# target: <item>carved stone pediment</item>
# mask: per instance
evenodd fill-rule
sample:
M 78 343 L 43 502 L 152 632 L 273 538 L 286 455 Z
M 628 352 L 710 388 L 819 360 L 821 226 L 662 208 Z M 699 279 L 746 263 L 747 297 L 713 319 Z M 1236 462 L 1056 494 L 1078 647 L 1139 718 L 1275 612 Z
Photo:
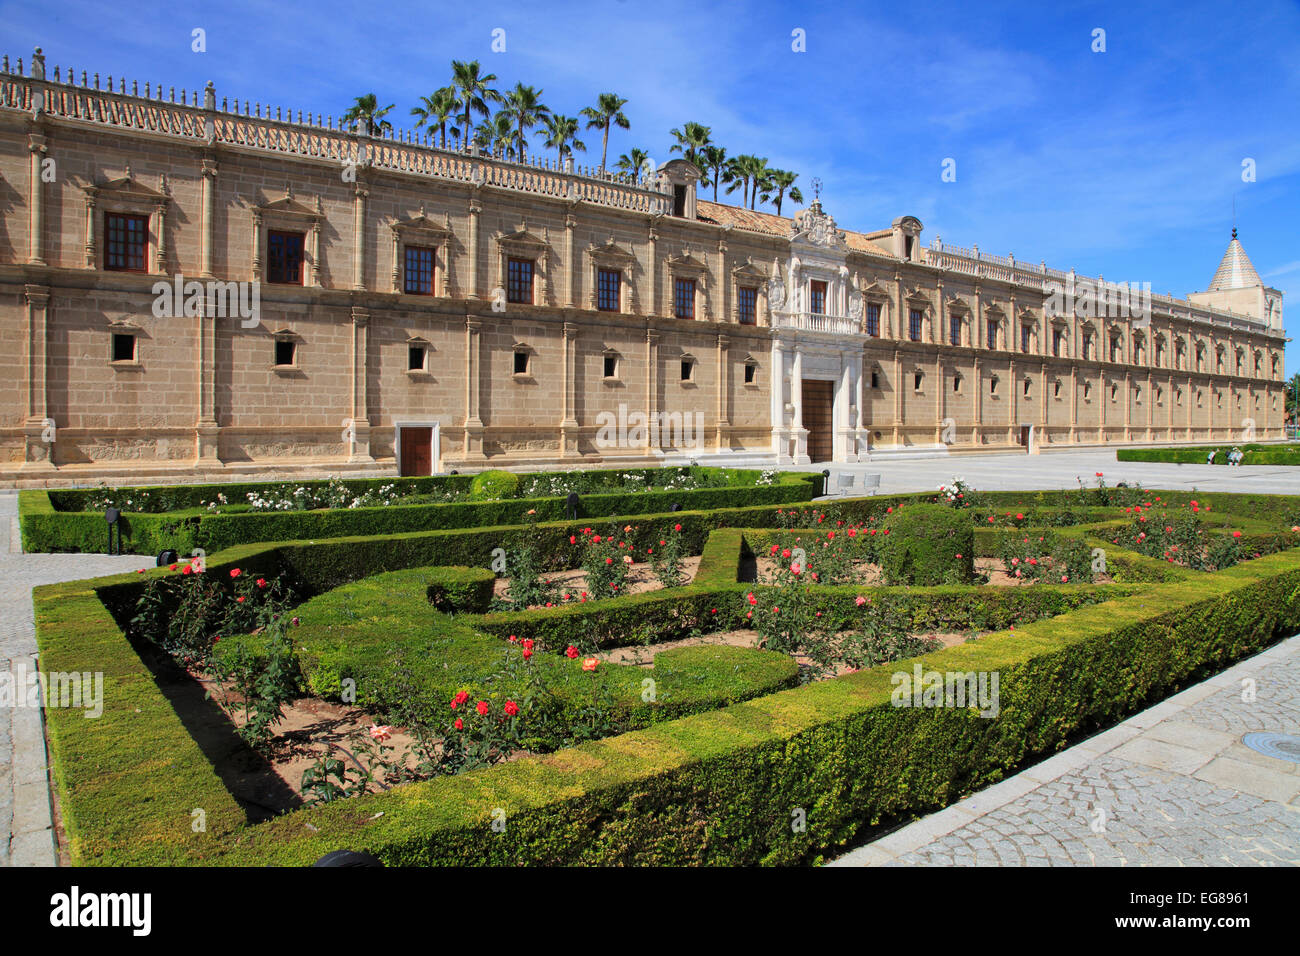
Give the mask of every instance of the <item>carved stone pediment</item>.
M 984 310 L 986 318 L 1001 322 L 1006 320 L 1006 313 L 1001 306 L 995 303 L 992 303 L 985 306 Z
M 904 300 L 911 304 L 922 304 L 927 306 L 931 305 L 931 300 L 928 294 L 918 285 L 906 294 Z
M 446 240 L 452 235 L 449 214 L 444 222 L 439 222 L 429 217 L 421 205 L 419 213 L 407 219 L 393 222 L 391 227 L 395 235 L 416 234 L 427 240 L 432 240 L 439 242 Z
M 766 282 L 769 278 L 769 273 L 755 265 L 749 259 L 746 262 L 737 266 L 732 269 L 732 276 L 738 280 L 750 280 L 758 282 Z
M 165 174 L 160 176 L 159 189 L 154 189 L 134 179 L 128 166 L 125 176 L 99 184 L 90 184 L 83 187 L 89 196 L 138 204 L 165 204 L 171 202 L 171 197 L 168 193 Z
M 946 312 L 953 315 L 962 315 L 969 314 L 971 309 L 967 302 L 959 296 L 950 296 L 945 300 L 944 304 Z
M 845 233 L 837 229 L 834 218 L 823 211 L 819 200 L 815 200 L 808 208 L 798 213 L 795 217 L 791 241 L 803 241 L 813 245 L 833 249 L 846 249 Z
M 283 198 L 259 204 L 253 207 L 254 211 L 260 214 L 301 220 L 317 223 L 323 221 L 323 212 L 320 199 L 318 196 L 314 208 L 294 196 L 290 187 Z
M 544 236 L 540 237 L 530 231 L 526 223 L 522 223 L 518 229 L 508 234 L 499 232 L 495 236 L 497 243 L 506 251 L 536 255 L 549 251 L 550 246 L 548 238 Z
M 889 289 L 874 279 L 866 286 L 860 289 L 861 294 L 869 301 L 880 301 L 887 300 L 890 294 Z
M 667 265 L 672 272 L 676 273 L 701 276 L 708 272 L 707 264 L 696 258 L 689 250 L 683 250 L 682 254 L 677 256 L 670 256 L 667 261 Z
M 612 235 L 606 243 L 599 245 L 593 244 L 588 247 L 587 252 L 588 256 L 598 264 L 625 270 L 629 270 L 634 267 L 637 261 L 633 253 L 617 244 Z

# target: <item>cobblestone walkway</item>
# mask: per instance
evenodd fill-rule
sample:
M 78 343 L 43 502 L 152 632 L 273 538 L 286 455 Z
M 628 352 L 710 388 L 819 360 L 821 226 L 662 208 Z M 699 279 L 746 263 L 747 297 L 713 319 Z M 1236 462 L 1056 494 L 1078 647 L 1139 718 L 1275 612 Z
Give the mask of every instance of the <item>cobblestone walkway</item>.
M 1241 743 L 1244 733 L 1267 731 L 1300 735 L 1300 639 L 1299 635 L 1021 773 L 839 858 L 830 865 L 1182 865 L 1189 866 L 1300 865 L 1300 763 L 1263 755 Z
M 24 706 L 0 707 L 0 835 L 0 865 L 53 865 L 56 861 L 41 710 Z M 67 554 L 17 554 L 16 493 L 0 493 L 0 673 L 25 675 L 38 670 L 31 588 L 40 585 L 123 572 L 153 565 L 153 561 L 145 557 Z

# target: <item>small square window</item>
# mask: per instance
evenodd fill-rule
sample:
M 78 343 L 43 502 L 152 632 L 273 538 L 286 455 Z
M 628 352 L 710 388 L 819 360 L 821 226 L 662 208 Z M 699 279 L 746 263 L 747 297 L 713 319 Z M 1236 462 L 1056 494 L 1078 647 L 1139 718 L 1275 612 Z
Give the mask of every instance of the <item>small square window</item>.
M 426 348 L 421 345 L 410 345 L 408 348 L 408 371 L 426 371 L 427 352 Z
M 618 361 L 616 355 L 605 355 L 603 358 L 603 376 L 607 379 L 612 379 L 617 377 L 617 367 Z
M 290 367 L 295 365 L 296 353 L 296 343 L 292 340 L 283 338 L 275 340 L 275 349 L 274 353 L 275 359 L 274 364 L 278 367 Z
M 749 385 L 756 384 L 757 365 L 751 361 L 744 364 L 744 384 Z
M 695 363 L 693 359 L 682 359 L 680 365 L 681 382 L 689 382 L 693 380 L 694 367 Z
M 525 350 L 515 350 L 513 354 L 513 374 L 518 375 L 526 375 L 529 371 L 529 352 Z
M 118 362 L 134 362 L 136 358 L 136 335 L 127 333 L 113 333 L 111 344 L 111 361 Z

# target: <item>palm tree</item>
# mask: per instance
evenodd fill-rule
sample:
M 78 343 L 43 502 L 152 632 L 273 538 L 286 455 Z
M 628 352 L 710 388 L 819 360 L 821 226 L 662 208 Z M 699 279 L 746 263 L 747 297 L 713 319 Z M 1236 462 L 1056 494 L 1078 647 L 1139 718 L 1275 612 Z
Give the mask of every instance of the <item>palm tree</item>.
M 751 208 L 751 183 L 755 184 L 754 192 L 757 192 L 756 174 L 760 171 L 760 159 L 750 154 L 741 154 L 728 161 L 724 176 L 729 183 L 727 194 L 734 192 L 737 187 L 742 187 L 742 208 Z
M 797 173 L 779 169 L 770 171 L 771 188 L 776 190 L 775 203 L 777 215 L 781 215 L 783 199 L 788 191 L 791 202 L 802 203 L 802 195 L 794 183 L 798 177 Z
M 770 200 L 773 187 L 771 178 L 773 171 L 768 165 L 766 157 L 753 157 L 751 172 L 753 180 L 753 186 L 750 197 L 750 210 L 754 209 L 756 200 L 760 199 L 765 202 Z
M 392 131 L 392 123 L 382 118 L 395 107 L 393 103 L 381 109 L 377 107 L 377 95 L 370 93 L 355 98 L 354 103 L 341 118 L 342 122 L 349 123 L 360 121 L 364 121 L 368 135 L 372 136 Z
M 699 164 L 702 170 L 706 182 L 711 181 L 713 189 L 713 200 L 717 202 L 719 182 L 727 164 L 727 154 L 724 148 L 709 143 L 700 150 Z
M 420 105 L 411 108 L 411 115 L 418 117 L 417 129 L 427 126 L 431 130 L 435 128 L 440 132 L 440 147 L 446 148 L 447 130 L 447 122 L 461 105 L 453 87 L 442 87 L 431 96 L 421 97 Z M 452 126 L 452 132 L 459 140 L 459 130 Z
M 518 155 L 517 142 L 517 134 L 513 119 L 505 110 L 501 110 L 480 124 L 474 131 L 473 141 L 481 148 L 487 149 L 494 154 L 513 160 Z
M 463 109 L 462 124 L 468 143 L 472 121 L 472 114 L 479 113 L 486 119 L 491 113 L 490 103 L 502 103 L 502 95 L 489 85 L 497 80 L 496 74 L 480 75 L 481 66 L 478 61 L 465 62 L 452 60 L 453 77 L 452 85 L 459 95 L 460 105 Z
M 1296 372 L 1285 385 L 1284 411 L 1289 413 L 1293 421 L 1300 421 L 1300 372 Z
M 549 114 L 543 119 L 546 132 L 545 146 L 557 149 L 559 160 L 562 166 L 565 157 L 572 155 L 574 149 L 585 151 L 586 145 L 576 138 L 579 127 L 579 119 L 572 117 L 568 117 L 561 114 Z
M 602 157 L 600 167 L 601 172 L 605 171 L 609 132 L 612 124 L 626 131 L 631 125 L 621 109 L 628 101 L 612 93 L 603 93 L 598 96 L 596 107 L 583 108 L 579 114 L 587 119 L 586 129 L 599 129 L 603 130 Z
M 505 98 L 505 104 L 497 116 L 506 116 L 514 128 L 513 143 L 517 146 L 519 161 L 525 161 L 527 148 L 526 131 L 542 122 L 551 110 L 540 102 L 542 91 L 518 82 Z
M 704 172 L 700 160 L 700 152 L 711 143 L 711 129 L 695 122 L 687 122 L 682 129 L 673 128 L 669 133 L 678 141 L 670 148 L 670 152 L 682 152 L 684 158 L 701 168 L 701 176 Z
M 634 181 L 643 174 L 643 169 L 649 161 L 649 155 L 647 151 L 636 148 L 632 148 L 629 152 L 621 155 L 616 164 L 617 169 L 630 175 Z

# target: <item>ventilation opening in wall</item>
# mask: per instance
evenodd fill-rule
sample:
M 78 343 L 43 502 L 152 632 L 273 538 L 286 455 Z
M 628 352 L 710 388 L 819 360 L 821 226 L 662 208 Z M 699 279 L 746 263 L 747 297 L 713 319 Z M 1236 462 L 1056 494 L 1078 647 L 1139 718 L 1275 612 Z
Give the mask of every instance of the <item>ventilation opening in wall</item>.
M 296 350 L 296 344 L 292 339 L 281 339 L 275 340 L 274 365 L 282 367 L 290 367 L 295 364 Z
M 113 333 L 111 343 L 111 361 L 118 362 L 134 362 L 136 357 L 136 335 L 127 333 Z

